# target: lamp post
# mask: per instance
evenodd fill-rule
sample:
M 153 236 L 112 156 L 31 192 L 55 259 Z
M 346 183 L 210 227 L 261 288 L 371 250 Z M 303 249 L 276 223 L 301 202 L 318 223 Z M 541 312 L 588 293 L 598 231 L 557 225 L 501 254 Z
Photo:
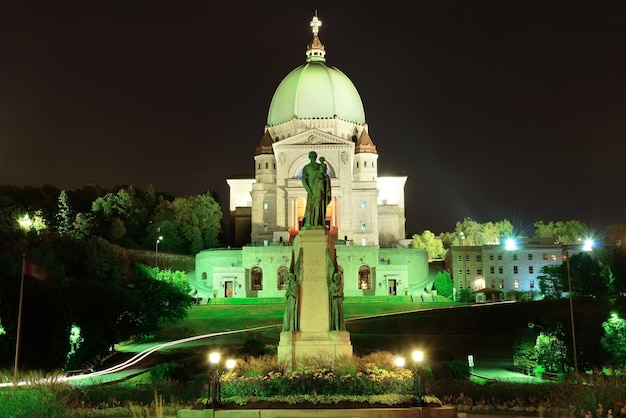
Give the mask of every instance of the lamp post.
M 566 262 L 568 283 L 569 298 L 570 312 L 571 324 L 572 338 L 573 350 L 574 366 L 576 378 L 578 378 L 579 372 L 578 367 L 577 352 L 575 332 L 574 312 L 573 307 L 572 287 L 571 283 L 570 262 L 569 258 L 569 254 L 567 254 Z
M 569 296 L 570 312 L 571 323 L 572 337 L 573 353 L 575 374 L 577 378 L 579 374 L 576 342 L 574 315 L 573 302 L 572 287 L 570 266 L 570 262 L 569 251 L 566 254 L 566 262 L 568 285 Z M 590 239 L 586 239 L 583 244 L 582 251 L 588 252 L 593 250 L 594 242 Z
M 220 362 L 221 356 L 219 352 L 211 352 L 209 355 L 210 370 L 209 371 L 209 392 L 207 399 L 207 405 L 209 396 L 210 396 L 213 410 L 221 405 L 220 389 L 221 391 L 220 383 L 220 379 L 222 371 L 220 368 Z M 225 363 L 225 369 L 230 370 L 234 368 L 236 363 L 234 359 L 228 359 Z
M 412 402 L 413 406 L 420 406 L 420 407 L 424 405 L 423 398 L 423 383 L 424 385 L 422 374 L 422 364 L 424 357 L 423 351 L 413 351 L 412 356 L 414 362 L 413 377 L 413 397 Z
M 156 240 L 155 247 L 155 265 L 158 269 L 158 246 L 161 240 L 163 240 L 163 236 L 159 236 Z

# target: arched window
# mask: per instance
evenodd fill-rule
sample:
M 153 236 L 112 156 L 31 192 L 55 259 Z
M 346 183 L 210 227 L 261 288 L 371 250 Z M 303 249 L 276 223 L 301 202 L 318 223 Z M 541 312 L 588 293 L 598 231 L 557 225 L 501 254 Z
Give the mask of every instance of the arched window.
M 251 273 L 251 286 L 252 290 L 263 290 L 263 273 L 262 269 L 258 266 L 256 266 L 252 268 Z
M 202 280 L 207 280 L 207 274 L 206 272 L 202 272 Z
M 359 267 L 358 274 L 359 278 L 358 283 L 359 289 L 364 290 L 370 289 L 371 287 L 371 282 L 370 269 L 368 266 L 362 265 L 364 266 Z
M 286 289 L 288 279 L 289 275 L 289 270 L 286 266 L 282 266 L 278 268 L 277 277 L 277 286 L 278 290 L 282 290 Z

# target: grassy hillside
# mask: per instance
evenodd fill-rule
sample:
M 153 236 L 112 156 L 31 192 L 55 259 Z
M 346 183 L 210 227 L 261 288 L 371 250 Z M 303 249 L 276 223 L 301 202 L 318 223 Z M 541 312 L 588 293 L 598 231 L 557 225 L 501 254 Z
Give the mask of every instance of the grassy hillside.
M 189 309 L 187 318 L 181 322 L 164 324 L 155 337 L 161 340 L 167 340 L 196 335 L 258 327 L 273 324 L 282 324 L 284 303 L 266 303 L 250 304 L 248 300 L 247 304 L 214 304 L 193 306 Z M 344 301 L 344 313 L 347 323 L 352 319 L 394 313 L 400 313 L 450 307 L 451 306 L 464 306 L 442 298 L 439 302 L 422 303 L 404 302 L 389 302 L 385 299 L 371 299 L 366 303 L 358 299 Z

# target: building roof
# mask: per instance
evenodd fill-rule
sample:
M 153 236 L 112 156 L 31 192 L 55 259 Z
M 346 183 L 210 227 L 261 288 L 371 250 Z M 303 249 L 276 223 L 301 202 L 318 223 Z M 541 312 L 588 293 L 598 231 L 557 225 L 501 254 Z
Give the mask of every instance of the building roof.
M 361 98 L 356 88 L 350 79 L 340 70 L 326 64 L 325 50 L 318 36 L 319 27 L 322 23 L 315 17 L 311 23 L 313 30 L 313 39 L 306 52 L 306 63 L 291 71 L 281 82 L 275 92 L 270 105 L 267 120 L 267 126 L 274 126 L 295 119 L 332 119 L 337 118 L 360 125 L 365 123 L 365 113 Z

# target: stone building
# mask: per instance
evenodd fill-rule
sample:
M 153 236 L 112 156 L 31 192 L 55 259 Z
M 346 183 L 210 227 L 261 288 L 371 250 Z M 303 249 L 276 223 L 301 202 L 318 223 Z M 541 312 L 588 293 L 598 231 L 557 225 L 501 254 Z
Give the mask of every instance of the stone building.
M 409 248 L 405 235 L 405 204 L 404 200 L 405 176 L 378 176 L 379 154 L 370 133 L 360 95 L 351 80 L 340 70 L 326 63 L 326 50 L 319 37 L 320 20 L 315 16 L 310 24 L 313 37 L 306 50 L 304 63 L 287 74 L 277 87 L 271 100 L 264 132 L 254 152 L 254 176 L 233 176 L 227 180 L 230 190 L 230 225 L 233 248 L 203 251 L 196 256 L 196 274 L 192 285 L 199 293 L 211 298 L 236 297 L 282 297 L 287 273 L 292 259 L 291 242 L 300 231 L 306 203 L 306 194 L 301 181 L 302 168 L 309 162 L 308 154 L 312 150 L 325 159 L 331 179 L 332 199 L 327 209 L 326 226 L 336 243 L 337 261 L 344 274 L 345 296 L 408 296 L 428 289 L 429 273 L 427 256 L 425 251 Z

